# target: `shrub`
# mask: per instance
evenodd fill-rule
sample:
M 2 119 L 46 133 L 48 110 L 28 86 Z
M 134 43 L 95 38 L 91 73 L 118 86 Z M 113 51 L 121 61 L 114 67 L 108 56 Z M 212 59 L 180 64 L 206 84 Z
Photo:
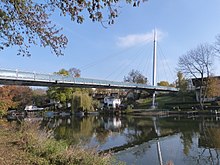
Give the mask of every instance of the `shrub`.
M 112 160 L 109 155 L 100 155 L 93 149 L 88 149 L 82 146 L 77 146 L 73 145 L 69 146 L 67 142 L 63 140 L 61 140 L 57 141 L 57 140 L 53 138 L 52 133 L 45 130 L 39 130 L 39 126 L 35 124 L 25 124 L 23 122 L 20 128 L 20 131 L 18 131 L 19 137 L 18 137 L 20 142 L 18 143 L 20 146 L 22 148 L 27 152 L 31 154 L 36 159 L 30 159 L 32 165 L 33 164 L 45 164 L 62 165 L 66 164 L 72 165 L 70 164 L 79 165 L 94 165 L 92 164 L 101 165 L 110 165 Z
M 2 118 L 5 114 L 6 116 L 6 111 L 2 110 L 0 110 L 0 118 Z

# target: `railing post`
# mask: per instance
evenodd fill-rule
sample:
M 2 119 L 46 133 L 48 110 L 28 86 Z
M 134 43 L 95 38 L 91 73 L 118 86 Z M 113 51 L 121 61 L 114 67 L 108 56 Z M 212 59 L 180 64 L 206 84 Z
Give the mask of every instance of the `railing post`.
M 36 80 L 36 72 L 35 71 L 33 72 L 34 76 L 34 80 Z
M 18 69 L 16 69 L 16 79 L 18 79 Z

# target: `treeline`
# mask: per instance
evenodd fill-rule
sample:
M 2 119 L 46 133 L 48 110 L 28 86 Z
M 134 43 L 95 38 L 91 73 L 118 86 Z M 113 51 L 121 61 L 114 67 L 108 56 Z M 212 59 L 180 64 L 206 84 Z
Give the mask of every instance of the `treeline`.
M 70 108 L 75 111 L 92 111 L 96 109 L 99 105 L 98 101 L 93 99 L 92 97 L 92 93 L 93 93 L 92 89 L 61 87 L 50 87 L 46 89 L 34 89 L 29 87 L 23 86 L 16 86 L 9 85 L 5 86 L 1 86 L 0 89 L 0 114 L 3 115 L 7 113 L 7 110 L 11 109 L 24 110 L 25 106 L 28 105 L 32 105 L 41 106 L 46 105 L 50 103 L 59 104 L 60 108 L 65 109 Z M 61 75 L 66 76 L 80 77 L 80 70 L 79 70 L 75 68 L 72 68 L 68 70 L 62 69 L 58 72 L 53 73 Z
M 28 105 L 35 103 L 36 104 L 43 104 L 47 101 L 46 98 L 46 93 L 44 90 L 38 89 L 31 89 L 30 87 L 20 86 L 16 86 L 9 85 L 5 86 L 1 86 L 0 89 L 0 114 L 2 115 L 6 113 L 8 109 L 15 109 L 19 110 L 24 109 L 25 106 Z

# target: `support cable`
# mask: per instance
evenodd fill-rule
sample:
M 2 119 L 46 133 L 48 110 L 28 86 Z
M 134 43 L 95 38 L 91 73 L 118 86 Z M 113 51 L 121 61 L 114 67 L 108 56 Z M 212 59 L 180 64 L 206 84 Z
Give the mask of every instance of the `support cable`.
M 141 49 L 137 50 L 137 52 L 133 54 L 137 54 L 137 56 L 131 56 L 133 57 L 128 64 L 124 64 L 127 63 L 125 60 L 123 65 L 121 65 L 115 69 L 105 78 L 108 78 L 114 74 L 114 73 L 121 73 L 119 74 L 123 73 L 127 68 L 131 67 L 131 64 L 134 63 L 135 63 L 135 62 L 141 54 L 139 52 L 143 51 L 143 46 Z M 118 68 L 122 69 L 121 70 L 121 72 L 119 72 L 119 69 Z
M 135 56 L 135 59 L 130 61 L 129 65 L 125 67 L 124 68 L 121 72 L 117 72 L 119 73 L 114 77 L 117 78 L 121 75 L 122 75 L 123 72 L 125 74 L 125 70 L 127 70 L 127 68 L 132 68 L 136 70 L 137 70 L 135 66 L 133 67 L 130 65 L 137 63 L 135 62 L 139 59 L 137 58 L 142 55 L 142 53 L 144 50 L 143 49 L 140 51 L 143 51 L 139 53 L 141 54 L 137 54 L 139 55 Z M 125 76 L 126 75 L 124 75 L 124 76 Z
M 173 71 L 172 70 L 169 64 L 168 63 L 167 59 L 164 53 L 163 53 L 163 51 L 160 45 L 158 44 L 159 51 L 160 51 L 162 56 L 163 56 L 165 63 L 165 66 L 167 66 L 168 69 L 169 70 L 169 73 L 171 77 L 173 78 L 174 81 L 176 78 L 174 75 L 175 75 L 175 72 Z M 165 67 L 164 67 L 165 68 Z M 165 69 L 164 70 L 165 70 Z
M 78 68 L 82 71 L 84 71 L 91 68 L 92 67 L 97 66 L 97 63 L 100 63 L 105 61 L 109 61 L 111 59 L 118 57 L 120 55 L 122 56 L 127 54 L 125 53 L 131 50 L 136 48 L 137 47 L 136 45 L 131 47 L 130 47 L 122 50 L 118 53 L 111 54 L 106 56 L 102 58 L 97 59 L 99 60 L 94 60 L 93 62 L 86 64 Z M 147 44 L 143 42 L 143 43 L 139 45 L 137 45 L 141 47 L 142 46 L 145 44 Z

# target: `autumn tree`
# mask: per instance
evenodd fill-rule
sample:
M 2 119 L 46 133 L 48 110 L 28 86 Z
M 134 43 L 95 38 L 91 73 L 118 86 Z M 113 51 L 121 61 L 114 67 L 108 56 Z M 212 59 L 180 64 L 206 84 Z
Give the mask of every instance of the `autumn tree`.
M 170 86 L 169 82 L 167 81 L 160 81 L 160 82 L 156 84 L 159 86 L 168 86 L 166 87 Z
M 207 92 L 207 96 L 208 98 L 212 98 L 219 97 L 220 95 L 220 84 L 219 77 L 210 76 L 210 77 L 207 82 L 208 83 Z
M 26 55 L 30 56 L 32 54 L 28 51 L 31 45 L 39 45 L 45 47 L 49 46 L 53 52 L 57 55 L 63 55 L 63 50 L 66 46 L 68 42 L 67 37 L 61 33 L 62 29 L 58 27 L 50 20 L 53 15 L 59 14 L 62 16 L 67 16 L 71 21 L 75 21 L 80 24 L 85 20 L 84 15 L 88 16 L 92 21 L 97 22 L 102 22 L 102 24 L 107 21 L 109 24 L 113 24 L 115 19 L 119 15 L 120 1 L 118 0 L 64 0 L 43 0 L 39 1 L 29 0 L 0 0 L 0 28 L 1 30 L 0 35 L 1 39 L 0 46 L 0 50 L 10 46 L 18 46 L 18 55 Z M 132 4 L 137 7 L 140 3 L 140 0 L 127 0 L 124 2 Z
M 214 50 L 213 47 L 207 44 L 200 44 L 200 45 L 196 47 L 196 48 L 189 51 L 185 54 L 183 55 L 179 58 L 178 67 L 181 72 L 189 76 L 190 77 L 194 77 L 198 83 L 197 82 L 199 89 L 199 100 L 201 108 L 203 109 L 204 100 L 207 94 L 207 84 L 209 83 L 206 83 L 205 78 L 209 78 L 211 73 L 210 72 L 212 65 L 212 58 L 214 54 Z
M 9 108 L 18 109 L 24 109 L 25 106 L 29 104 L 31 104 L 32 100 L 32 92 L 31 88 L 27 87 L 19 86 L 4 86 L 0 87 L 0 111 L 2 111 L 5 113 Z
M 180 71 L 178 71 L 177 74 L 176 87 L 179 88 L 180 93 L 181 92 L 186 92 L 187 88 L 187 81 L 184 76 L 182 72 Z
M 11 86 L 4 86 L 0 87 L 0 109 L 1 113 L 5 114 L 8 109 L 10 108 L 14 108 L 16 107 L 16 103 L 14 102 L 13 101 L 13 96 L 9 93 L 11 93 Z
M 80 77 L 81 75 L 81 71 L 79 69 L 72 67 L 74 68 L 70 68 L 68 71 L 69 75 L 73 76 L 74 77 Z
M 11 92 L 12 97 L 13 95 L 13 101 L 17 103 L 17 108 L 20 109 L 24 109 L 26 105 L 30 105 L 34 103 L 33 102 L 32 95 L 33 97 L 32 89 L 30 87 L 22 86 L 15 86 L 15 87 Z

